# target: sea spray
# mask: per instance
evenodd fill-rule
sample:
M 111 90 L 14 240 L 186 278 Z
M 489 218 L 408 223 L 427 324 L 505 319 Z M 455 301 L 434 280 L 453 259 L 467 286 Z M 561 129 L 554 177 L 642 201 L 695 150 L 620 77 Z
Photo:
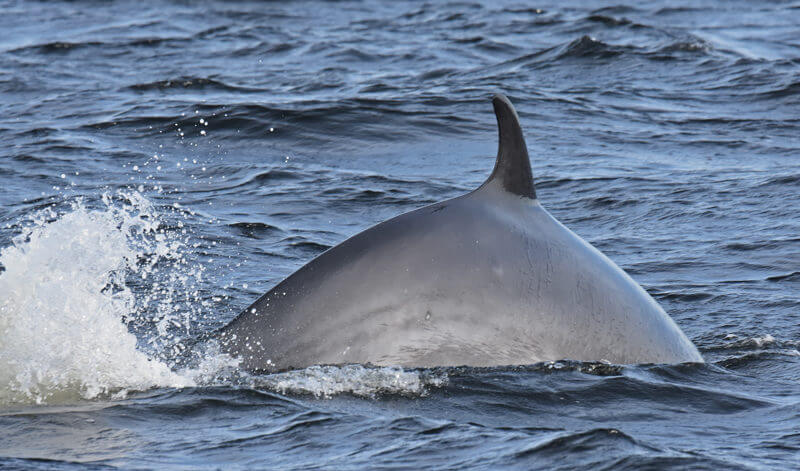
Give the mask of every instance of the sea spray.
M 35 213 L 9 247 L 0 250 L 0 264 L 6 268 L 0 275 L 0 404 L 14 402 L 49 402 L 87 398 L 113 393 L 119 395 L 130 389 L 142 390 L 154 387 L 181 387 L 194 385 L 193 378 L 173 372 L 164 357 L 165 345 L 176 342 L 175 328 L 187 328 L 192 313 L 175 309 L 176 289 L 186 288 L 186 281 L 200 274 L 187 267 L 180 254 L 182 242 L 165 234 L 151 204 L 136 192 L 105 195 L 99 209 L 91 209 L 82 201 L 74 201 L 64 213 L 49 209 Z M 144 346 L 131 331 L 132 324 L 152 327 Z M 145 281 L 144 288 L 135 292 L 129 286 L 133 277 Z M 165 276 L 156 276 L 159 263 L 169 267 Z

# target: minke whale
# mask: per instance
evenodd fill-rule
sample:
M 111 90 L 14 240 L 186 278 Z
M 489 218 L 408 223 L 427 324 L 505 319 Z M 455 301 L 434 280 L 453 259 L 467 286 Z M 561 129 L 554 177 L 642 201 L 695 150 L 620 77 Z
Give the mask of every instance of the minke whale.
M 518 116 L 511 102 L 501 94 L 492 98 L 499 131 L 499 145 L 495 166 L 489 178 L 473 192 L 401 215 L 371 227 L 323 253 L 271 289 L 218 332 L 217 338 L 223 351 L 240 359 L 240 367 L 254 372 L 270 372 L 323 364 L 367 364 L 409 367 L 518 365 L 560 360 L 605 361 L 617 364 L 703 362 L 699 351 L 650 295 L 606 256 L 557 221 L 541 205 L 536 196 L 529 158 Z

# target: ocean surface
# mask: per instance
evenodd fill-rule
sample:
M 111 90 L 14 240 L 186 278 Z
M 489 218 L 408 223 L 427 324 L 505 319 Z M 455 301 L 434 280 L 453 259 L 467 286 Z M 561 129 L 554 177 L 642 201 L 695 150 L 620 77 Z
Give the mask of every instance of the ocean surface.
M 800 3 L 794 2 L 478 2 L 44 2 L 1 0 L 0 9 L 0 469 L 499 469 L 799 469 L 800 457 Z M 472 190 L 490 174 L 496 151 L 496 126 L 489 97 L 498 91 L 509 95 L 521 115 L 540 201 L 553 215 L 616 262 L 652 294 L 703 353 L 706 364 L 625 366 L 565 361 L 487 369 L 447 368 L 424 370 L 345 365 L 258 376 L 246 375 L 210 344 L 187 357 L 185 346 L 222 325 L 276 283 L 326 249 L 386 218 Z

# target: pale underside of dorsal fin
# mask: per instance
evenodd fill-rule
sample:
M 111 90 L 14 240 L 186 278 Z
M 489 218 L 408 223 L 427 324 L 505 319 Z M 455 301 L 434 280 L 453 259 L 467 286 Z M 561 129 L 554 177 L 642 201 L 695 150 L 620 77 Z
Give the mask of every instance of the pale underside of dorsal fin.
M 512 194 L 534 199 L 536 196 L 528 152 L 516 111 L 508 98 L 501 94 L 496 94 L 492 100 L 498 124 L 499 141 L 497 159 L 492 173 L 482 187 L 492 183 L 499 183 L 504 190 Z

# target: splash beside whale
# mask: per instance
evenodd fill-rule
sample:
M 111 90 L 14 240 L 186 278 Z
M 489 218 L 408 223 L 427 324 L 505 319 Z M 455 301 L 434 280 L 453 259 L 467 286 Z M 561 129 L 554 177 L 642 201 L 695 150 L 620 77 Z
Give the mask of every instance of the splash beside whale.
M 537 201 L 527 149 L 516 112 L 507 98 L 499 94 L 492 99 L 499 130 L 499 149 L 494 169 L 487 181 L 471 193 L 403 214 L 357 234 L 313 259 L 256 301 L 217 334 L 223 350 L 241 359 L 241 364 L 246 370 L 266 372 L 324 364 L 362 363 L 416 367 L 469 365 L 486 366 L 525 364 L 554 360 L 605 361 L 619 364 L 703 362 L 697 349 L 659 305 L 632 279 L 603 254 L 554 219 Z

